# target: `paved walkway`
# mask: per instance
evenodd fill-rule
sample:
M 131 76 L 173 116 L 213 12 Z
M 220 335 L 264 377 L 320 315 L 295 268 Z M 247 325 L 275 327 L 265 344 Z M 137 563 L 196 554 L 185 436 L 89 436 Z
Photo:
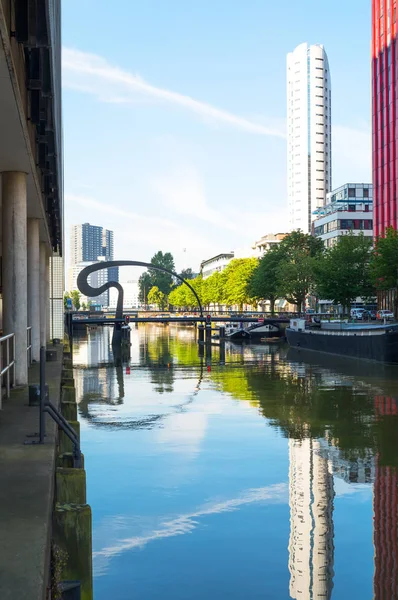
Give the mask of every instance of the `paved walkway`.
M 12 390 L 10 400 L 3 401 L 3 408 L 0 412 L 0 594 L 1 600 L 45 600 L 50 552 L 51 525 L 53 501 L 56 425 L 47 417 L 47 437 L 44 445 L 23 445 L 28 435 L 38 431 L 39 419 L 39 408 L 28 406 L 28 388 Z M 58 346 L 58 362 L 46 362 L 46 379 L 49 386 L 50 400 L 58 407 L 60 387 L 62 346 Z M 34 364 L 29 371 L 29 383 L 39 383 L 39 364 Z

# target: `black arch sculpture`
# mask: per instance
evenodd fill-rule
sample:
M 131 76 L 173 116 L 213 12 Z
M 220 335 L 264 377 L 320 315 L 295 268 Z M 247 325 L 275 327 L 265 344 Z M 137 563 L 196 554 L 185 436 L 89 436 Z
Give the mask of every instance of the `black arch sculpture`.
M 176 278 L 188 287 L 194 295 L 198 303 L 201 318 L 204 318 L 202 305 L 198 295 L 194 289 L 187 281 L 177 274 L 167 269 L 146 262 L 125 260 L 101 262 L 87 266 L 79 274 L 77 280 L 77 287 L 82 294 L 89 297 L 93 297 L 98 296 L 113 287 L 119 290 L 115 317 L 121 319 L 123 316 L 123 306 L 124 290 L 120 283 L 115 281 L 109 281 L 97 288 L 93 288 L 88 282 L 88 276 L 92 273 L 101 270 L 113 267 L 126 266 L 135 266 L 142 267 L 159 271 L 166 273 Z M 112 344 L 119 343 L 121 339 L 121 333 L 115 323 Z

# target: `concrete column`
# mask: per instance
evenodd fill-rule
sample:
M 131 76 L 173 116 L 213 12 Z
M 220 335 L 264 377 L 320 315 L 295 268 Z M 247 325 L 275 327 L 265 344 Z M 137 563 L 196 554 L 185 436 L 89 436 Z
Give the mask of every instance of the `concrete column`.
M 27 274 L 28 292 L 28 326 L 32 327 L 31 335 L 32 347 L 32 361 L 40 361 L 40 252 L 39 229 L 39 219 L 28 219 L 27 226 L 27 243 L 28 247 L 27 260 L 28 270 Z
M 47 306 L 46 299 L 46 267 L 48 267 L 47 252 L 47 246 L 45 242 L 41 242 L 40 245 L 40 346 L 46 346 L 47 340 L 47 319 L 46 310 Z
M 3 232 L 3 314 L 4 334 L 15 333 L 15 372 L 17 385 L 26 385 L 28 381 L 27 354 L 27 193 L 26 174 L 21 172 L 3 172 L 2 176 Z
M 45 280 L 46 286 L 46 340 L 48 343 L 51 339 L 50 320 L 50 312 L 51 308 L 50 297 L 50 256 L 47 251 L 46 258 L 46 276 Z

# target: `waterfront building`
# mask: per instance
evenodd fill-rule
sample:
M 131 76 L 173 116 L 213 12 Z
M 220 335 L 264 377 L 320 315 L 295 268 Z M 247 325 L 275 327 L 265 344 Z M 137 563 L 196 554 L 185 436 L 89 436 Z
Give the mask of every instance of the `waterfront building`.
M 327 194 L 327 200 L 325 206 L 314 211 L 315 220 L 312 225 L 314 235 L 319 237 L 323 240 L 326 247 L 329 247 L 336 243 L 339 237 L 351 231 L 356 235 L 362 233 L 368 237 L 373 237 L 373 189 L 372 184 L 354 183 L 347 183 Z
M 325 205 L 326 195 L 331 189 L 332 173 L 331 108 L 331 79 L 327 55 L 322 45 L 310 45 L 303 43 L 287 56 L 287 126 L 288 130 L 287 153 L 289 230 L 301 229 L 305 233 L 310 233 L 314 210 Z
M 69 279 L 69 290 L 78 289 L 74 286 L 76 279 L 76 265 L 80 265 L 84 263 L 92 263 L 100 260 L 109 261 L 114 261 L 114 232 L 101 227 L 85 223 L 72 226 L 70 239 L 71 259 Z M 110 267 L 107 271 L 106 281 L 119 281 L 119 272 L 118 267 Z M 109 291 L 102 293 L 103 306 L 109 306 Z
M 124 308 L 138 308 L 140 304 L 139 299 L 139 284 L 138 280 L 128 279 L 128 280 L 120 282 L 123 288 L 124 293 L 123 304 Z M 119 291 L 115 288 L 111 288 L 109 296 L 109 308 L 114 309 L 116 308 L 118 297 Z
M 274 234 L 270 233 L 263 236 L 257 241 L 253 244 L 252 249 L 255 250 L 255 255 L 260 258 L 261 257 L 274 246 L 279 244 L 286 236 L 286 233 L 278 233 Z
M 372 0 L 372 85 L 373 173 L 374 197 L 374 230 L 375 236 L 382 235 L 386 228 L 392 226 L 398 230 L 397 197 L 397 189 L 398 167 L 397 156 L 398 148 L 396 122 L 396 113 L 398 106 L 398 87 L 396 75 L 396 67 L 397 63 L 396 48 L 397 25 L 396 20 L 396 0 Z
M 100 261 L 83 261 L 71 266 L 69 272 L 69 291 L 77 290 L 77 278 L 80 272 L 85 268 L 93 264 L 95 264 Z M 108 269 L 101 269 L 90 274 L 88 278 L 89 283 L 93 288 L 98 288 L 108 282 Z M 92 303 L 101 305 L 103 307 L 108 307 L 109 303 L 109 289 L 98 296 L 89 298 L 81 294 L 81 303 Z
M 224 270 L 231 260 L 235 257 L 232 251 L 228 253 L 219 254 L 213 257 L 206 260 L 202 261 L 201 266 L 201 272 L 204 280 L 215 272 L 220 272 Z

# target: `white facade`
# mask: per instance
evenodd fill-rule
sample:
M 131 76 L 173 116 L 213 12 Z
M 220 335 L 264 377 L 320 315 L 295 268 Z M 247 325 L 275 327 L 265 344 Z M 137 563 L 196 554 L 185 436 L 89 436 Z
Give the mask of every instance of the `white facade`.
M 120 282 L 121 286 L 123 287 L 124 293 L 123 307 L 126 309 L 131 308 L 138 308 L 140 304 L 139 301 L 139 287 L 138 280 L 128 280 L 124 282 Z M 116 308 L 118 297 L 119 291 L 115 288 L 111 288 L 110 293 L 109 308 L 114 309 Z
M 231 253 L 220 254 L 207 260 L 202 261 L 201 265 L 201 269 L 203 280 L 210 276 L 215 272 L 220 272 L 224 270 L 229 263 L 234 257 L 234 252 L 229 252 Z
M 268 234 L 264 235 L 261 239 L 255 242 L 252 248 L 255 250 L 255 256 L 260 258 L 273 247 L 281 242 L 287 234 L 285 233 L 278 233 L 276 234 Z
M 303 43 L 287 56 L 287 80 L 288 174 L 288 196 L 289 230 L 301 229 L 304 233 L 310 233 L 314 210 L 324 205 L 326 200 L 326 194 L 331 190 L 331 81 L 327 55 L 322 45 L 310 45 Z
M 69 285 L 68 289 L 71 291 L 78 290 L 77 283 L 77 278 L 80 272 L 86 267 L 96 263 L 99 261 L 85 261 L 72 265 L 69 269 Z M 108 282 L 108 269 L 102 269 L 89 275 L 88 280 L 89 284 L 94 288 L 98 288 Z M 108 307 L 109 297 L 108 290 L 98 296 L 88 298 L 85 296 L 81 295 L 81 303 L 92 303 L 99 304 L 104 307 Z
M 315 236 L 320 237 L 327 248 L 335 244 L 340 236 L 351 232 L 355 235 L 362 233 L 365 237 L 369 237 L 373 238 L 373 193 L 372 184 L 362 184 L 348 183 L 334 190 L 327 195 L 327 203 L 323 208 L 319 209 L 315 212 L 315 219 L 313 226 Z

